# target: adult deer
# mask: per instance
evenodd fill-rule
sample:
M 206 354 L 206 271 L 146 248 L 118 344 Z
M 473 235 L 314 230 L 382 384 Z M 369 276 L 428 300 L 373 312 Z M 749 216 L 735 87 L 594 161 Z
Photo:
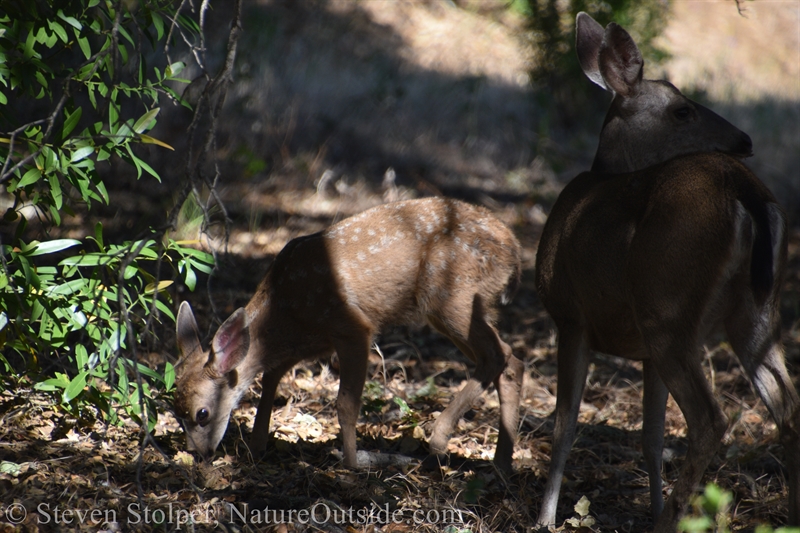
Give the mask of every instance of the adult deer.
M 709 110 L 692 101 L 667 82 L 642 79 L 643 61 L 637 46 L 625 30 L 612 22 L 605 30 L 584 12 L 576 19 L 578 56 L 586 77 L 614 94 L 591 171 L 578 176 L 561 192 L 548 219 L 538 249 L 536 272 L 537 293 L 558 327 L 558 383 L 554 440 L 549 476 L 538 521 L 541 526 L 553 524 L 566 459 L 574 439 L 576 422 L 592 350 L 643 361 L 643 452 L 649 476 L 652 513 L 656 532 L 672 532 L 726 431 L 727 420 L 713 396 L 701 365 L 701 345 L 710 335 L 723 331 L 778 426 L 785 453 L 789 491 L 789 522 L 798 524 L 800 501 L 800 401 L 786 369 L 779 339 L 779 289 L 785 269 L 787 249 L 785 216 L 767 188 L 737 158 L 751 155 L 750 138 Z M 665 408 L 670 393 L 685 416 L 688 432 L 688 450 L 685 464 L 664 507 L 661 474 Z
M 511 301 L 521 274 L 521 247 L 512 232 L 485 209 L 449 199 L 429 198 L 382 205 L 345 220 L 322 232 L 292 240 L 279 254 L 247 306 L 236 311 L 219 327 L 207 352 L 202 349 L 194 316 L 188 303 L 181 304 L 177 320 L 177 343 L 182 356 L 175 400 L 176 411 L 183 422 L 189 449 L 209 457 L 224 435 L 231 412 L 258 373 L 263 371 L 262 393 L 252 434 L 251 451 L 260 453 L 266 446 L 274 397 L 281 377 L 299 361 L 337 353 L 341 364 L 337 408 L 343 445 L 344 466 L 357 468 L 356 427 L 372 338 L 383 326 L 427 321 L 476 363 L 475 373 L 433 424 L 430 448 L 435 453 L 445 452 L 454 425 L 480 394 L 494 381 L 500 398 L 500 425 L 495 464 L 510 471 L 518 418 L 518 399 L 524 366 L 494 329 L 499 304 Z

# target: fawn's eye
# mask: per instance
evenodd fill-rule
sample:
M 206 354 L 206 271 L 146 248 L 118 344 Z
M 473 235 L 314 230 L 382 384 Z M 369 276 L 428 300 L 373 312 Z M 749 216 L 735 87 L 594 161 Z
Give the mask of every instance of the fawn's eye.
M 683 106 L 678 108 L 673 111 L 674 116 L 679 120 L 685 120 L 690 117 L 692 113 L 692 109 L 688 106 Z
M 197 411 L 195 419 L 196 423 L 201 426 L 205 426 L 209 421 L 209 412 L 206 408 L 202 408 Z

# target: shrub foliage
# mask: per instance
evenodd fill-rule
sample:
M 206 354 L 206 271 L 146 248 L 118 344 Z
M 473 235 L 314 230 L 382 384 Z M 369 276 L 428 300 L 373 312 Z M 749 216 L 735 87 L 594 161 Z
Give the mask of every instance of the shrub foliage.
M 149 144 L 160 150 L 172 150 L 167 143 L 148 134 L 155 125 L 162 105 L 189 105 L 179 94 L 190 80 L 179 78 L 188 61 L 208 79 L 203 69 L 203 11 L 209 6 L 169 0 L 39 0 L 31 2 L 5 2 L 0 9 L 0 203 L 4 212 L 0 241 L 0 362 L 5 371 L 2 386 L 11 386 L 23 379 L 33 379 L 37 388 L 55 393 L 61 404 L 77 414 L 92 405 L 110 422 L 117 422 L 121 412 L 152 428 L 158 415 L 154 404 L 160 391 L 169 390 L 175 375 L 170 366 L 158 372 L 137 360 L 137 348 L 153 331 L 154 324 L 166 318 L 173 321 L 171 287 L 177 281 L 194 290 L 198 273 L 211 273 L 215 258 L 194 246 L 198 241 L 177 241 L 169 238 L 182 203 L 199 200 L 202 159 L 187 166 L 182 190 L 177 193 L 177 206 L 163 217 L 163 223 L 123 242 L 107 242 L 96 207 L 110 202 L 106 183 L 117 166 L 129 164 L 141 180 L 160 180 L 158 172 L 137 153 L 138 145 Z M 201 135 L 197 122 L 210 123 L 204 143 L 213 145 L 214 120 L 199 120 L 199 112 L 215 117 L 230 76 L 239 22 L 237 1 L 229 46 L 229 60 L 196 101 L 192 135 Z M 94 227 L 93 234 L 81 239 L 65 238 L 61 227 L 66 215 L 82 217 L 84 227 Z

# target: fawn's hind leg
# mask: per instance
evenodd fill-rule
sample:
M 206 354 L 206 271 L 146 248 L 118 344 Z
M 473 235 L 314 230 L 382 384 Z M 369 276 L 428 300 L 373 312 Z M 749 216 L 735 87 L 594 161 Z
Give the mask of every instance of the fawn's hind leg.
M 429 317 L 431 324 L 455 343 L 463 353 L 476 363 L 475 372 L 434 423 L 429 443 L 432 453 L 444 453 L 456 422 L 493 381 L 498 387 L 501 405 L 500 432 L 495 462 L 501 469 L 511 470 L 511 458 L 516 437 L 519 395 L 524 369 L 523 363 L 513 355 L 510 347 L 501 340 L 495 327 L 487 320 L 483 303 L 480 295 L 473 295 L 470 316 Z M 454 304 L 448 308 L 463 309 L 467 306 Z

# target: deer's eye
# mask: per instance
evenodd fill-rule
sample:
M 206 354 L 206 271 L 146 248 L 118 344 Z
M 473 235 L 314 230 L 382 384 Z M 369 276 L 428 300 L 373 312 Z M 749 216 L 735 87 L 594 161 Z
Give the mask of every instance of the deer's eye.
M 678 108 L 673 111 L 674 116 L 679 120 L 685 120 L 689 118 L 692 114 L 692 109 L 688 106 L 683 106 Z
M 209 421 L 209 412 L 206 408 L 202 408 L 197 411 L 195 418 L 196 423 L 201 426 L 205 426 Z

